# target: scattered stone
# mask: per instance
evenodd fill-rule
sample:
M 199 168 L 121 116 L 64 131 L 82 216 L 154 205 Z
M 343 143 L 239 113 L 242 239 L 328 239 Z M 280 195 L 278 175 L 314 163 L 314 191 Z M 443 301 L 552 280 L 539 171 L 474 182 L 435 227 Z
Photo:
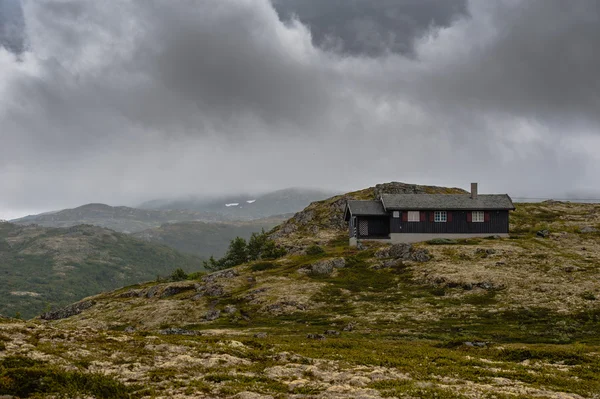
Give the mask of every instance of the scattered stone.
M 254 338 L 263 339 L 267 337 L 267 333 L 263 332 L 259 332 L 259 333 L 254 334 Z
M 199 335 L 201 334 L 197 331 L 193 331 L 180 328 L 166 328 L 168 329 L 159 330 L 158 333 L 162 335 L 183 335 L 190 336 Z
M 485 238 L 490 239 L 492 239 L 497 240 L 503 238 L 499 235 L 493 235 Z
M 228 279 L 233 278 L 239 276 L 239 273 L 234 269 L 229 269 L 217 272 L 202 277 L 202 281 L 209 283 L 213 282 L 220 279 Z
M 244 300 L 250 302 L 256 299 L 258 294 L 266 292 L 268 290 L 266 287 L 262 287 L 264 288 L 257 289 L 250 292 L 245 296 L 244 295 Z
M 357 324 L 356 322 L 349 322 L 342 330 L 347 332 L 352 331 L 356 328 Z
M 226 305 L 223 311 L 223 312 L 227 314 L 233 314 L 237 312 L 237 308 L 235 306 L 231 305 Z
M 431 260 L 431 256 L 428 250 L 424 249 L 418 249 L 414 251 L 413 251 L 409 259 L 418 262 L 422 263 L 427 262 Z
M 598 232 L 598 229 L 590 226 L 584 226 L 586 227 L 581 227 L 579 230 L 580 233 L 585 233 L 583 234 L 589 233 L 593 233 Z
M 164 290 L 160 296 L 160 298 L 164 298 L 171 297 L 186 291 L 192 290 L 195 288 L 194 285 L 184 285 L 182 286 L 169 286 Z
M 375 270 L 386 269 L 387 269 L 399 267 L 403 266 L 403 261 L 400 259 L 391 259 L 393 260 L 388 260 L 378 263 L 371 267 Z
M 309 339 L 320 340 L 325 340 L 326 338 L 326 336 L 322 334 L 307 334 L 307 338 Z
M 121 298 L 131 298 L 144 296 L 141 290 L 130 290 L 126 292 L 119 295 L 118 297 Z
M 211 310 L 206 313 L 205 318 L 208 321 L 213 321 L 219 318 L 221 313 L 219 310 L 213 309 L 215 310 Z
M 296 311 L 298 310 L 303 311 L 307 309 L 305 304 L 300 303 L 293 301 L 282 301 L 273 304 L 266 307 L 266 311 L 270 313 L 275 315 L 283 313 L 288 313 L 287 310 Z
M 563 270 L 564 272 L 571 273 L 576 272 L 580 270 L 580 268 L 575 266 L 569 265 L 565 266 L 564 265 Z
M 41 319 L 46 320 L 56 320 L 63 319 L 77 315 L 81 313 L 85 310 L 91 308 L 95 303 L 92 301 L 83 301 L 68 306 L 64 308 L 54 311 L 47 312 L 41 315 Z
M 493 249 L 477 248 L 475 251 L 475 255 L 479 256 L 480 257 L 485 258 L 496 253 L 497 252 Z
M 472 342 L 466 341 L 468 342 L 464 342 L 465 347 L 466 346 L 473 347 L 480 347 L 482 348 L 487 347 L 488 343 L 486 342 L 476 341 Z
M 357 250 L 361 251 L 366 249 L 366 247 L 360 242 L 358 242 L 356 247 L 357 249 Z
M 406 259 L 410 258 L 410 255 L 414 247 L 410 244 L 400 243 L 402 244 L 396 244 L 392 245 L 389 249 L 389 256 L 397 259 L 399 258 Z
M 377 258 L 389 258 L 390 256 L 390 248 L 388 247 L 384 247 L 382 248 L 381 248 L 376 251 L 374 256 Z
M 380 258 L 393 258 L 396 260 L 410 260 L 418 262 L 426 262 L 430 260 L 431 256 L 428 250 L 424 249 L 415 249 L 411 244 L 403 243 L 395 244 L 389 247 L 380 248 L 375 254 L 375 257 Z
M 549 237 L 550 233 L 548 230 L 541 230 L 536 233 L 536 235 L 539 237 L 545 238 Z
M 336 330 L 326 330 L 324 333 L 324 335 L 337 336 L 341 335 L 340 334 L 340 332 Z
M 127 333 L 132 333 L 136 331 L 134 327 L 130 326 L 126 327 L 123 331 Z
M 273 399 L 273 396 L 269 395 L 263 395 L 258 393 L 247 391 L 243 391 L 233 396 L 233 398 L 238 399 Z
M 158 292 L 159 288 L 158 286 L 153 286 L 146 292 L 146 296 L 147 298 L 151 298 L 155 297 Z
M 208 296 L 216 297 L 220 297 L 224 295 L 225 293 L 223 286 L 215 284 L 216 285 L 207 285 L 204 290 L 204 293 Z
M 344 258 L 333 258 L 331 259 L 327 259 L 319 261 L 310 265 L 309 270 L 311 273 L 323 275 L 327 275 L 333 273 L 333 270 L 337 268 L 344 268 L 346 263 Z

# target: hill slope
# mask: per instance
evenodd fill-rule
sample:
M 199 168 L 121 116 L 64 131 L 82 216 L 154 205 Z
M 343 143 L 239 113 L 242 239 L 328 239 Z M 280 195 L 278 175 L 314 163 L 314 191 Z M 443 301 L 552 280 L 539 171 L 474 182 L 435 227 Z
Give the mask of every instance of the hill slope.
M 24 317 L 31 317 L 42 312 L 45 308 L 62 306 L 87 296 L 125 285 L 156 278 L 157 275 L 165 275 L 179 267 L 188 270 L 197 270 L 200 266 L 200 259 L 187 255 L 183 255 L 167 247 L 140 241 L 124 234 L 93 226 L 79 226 L 68 228 L 47 228 L 36 226 L 21 226 L 9 223 L 0 223 L 0 314 L 11 315 L 19 313 Z
M 147 241 L 166 245 L 179 251 L 195 255 L 200 257 L 207 258 L 213 255 L 218 258 L 222 257 L 225 253 L 231 240 L 238 236 L 247 239 L 255 232 L 267 231 L 287 220 L 287 216 L 276 216 L 268 218 L 244 222 L 217 223 L 195 222 L 185 222 L 166 224 L 156 228 L 145 230 L 132 235 L 136 238 Z
M 69 227 L 84 224 L 88 224 L 111 229 L 120 232 L 130 233 L 142 231 L 150 228 L 159 227 L 165 223 L 188 221 L 220 222 L 230 220 L 224 216 L 206 212 L 183 210 L 144 210 L 126 207 L 114 207 L 103 204 L 88 204 L 77 208 L 45 213 L 37 215 L 33 215 L 11 221 L 12 223 L 24 225 L 35 224 L 46 227 Z
M 374 200 L 384 193 L 393 194 L 462 194 L 467 193 L 464 189 L 433 186 L 426 186 L 396 182 L 389 182 L 365 189 L 340 195 L 321 201 L 314 202 L 290 219 L 273 230 L 271 237 L 292 251 L 300 250 L 308 245 L 315 243 L 323 245 L 339 237 L 347 232 L 347 226 L 343 219 L 343 214 L 347 200 Z
M 345 239 L 329 240 L 321 253 L 289 255 L 276 261 L 251 263 L 193 280 L 174 283 L 146 283 L 91 297 L 46 322 L 32 321 L 27 328 L 9 320 L 0 325 L 0 337 L 4 331 L 5 355 L 48 362 L 63 371 L 66 365 L 87 377 L 97 372 L 110 377 L 113 389 L 146 397 L 269 398 L 276 397 L 313 398 L 493 398 L 597 398 L 600 383 L 600 205 L 549 202 L 537 204 L 518 204 L 511 217 L 511 238 L 467 240 L 436 245 L 427 242 L 410 247 L 369 244 L 362 250 L 348 247 Z M 328 229 L 323 221 L 339 218 L 338 208 L 327 201 L 312 209 L 318 232 Z M 32 363 L 27 369 L 10 366 L 26 360 L 11 360 L 10 365 L 0 365 L 0 375 L 23 375 L 41 365 Z M 314 229 L 307 222 L 292 233 Z M 370 190 L 353 195 L 372 195 Z

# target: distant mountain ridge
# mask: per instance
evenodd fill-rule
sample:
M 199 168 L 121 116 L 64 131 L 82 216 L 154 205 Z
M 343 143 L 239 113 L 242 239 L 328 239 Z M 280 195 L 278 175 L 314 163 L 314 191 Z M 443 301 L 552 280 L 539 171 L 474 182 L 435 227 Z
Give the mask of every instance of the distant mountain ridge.
M 204 222 L 208 223 L 223 222 L 250 221 L 299 212 L 311 203 L 330 197 L 331 193 L 322 190 L 291 188 L 256 196 L 241 194 L 217 198 L 192 198 L 169 200 L 156 200 L 145 202 L 138 208 L 122 206 L 113 206 L 97 203 L 91 203 L 76 208 L 53 211 L 12 220 L 9 222 L 22 225 L 35 224 L 46 227 L 69 227 L 84 224 L 88 224 L 111 229 L 119 232 L 130 233 L 136 233 L 146 230 L 156 228 L 168 223 L 193 222 Z
M 69 227 L 84 224 L 88 224 L 111 229 L 119 232 L 132 233 L 160 226 L 166 223 L 173 223 L 187 221 L 222 222 L 232 220 L 224 216 L 208 212 L 181 210 L 162 210 L 140 209 L 121 206 L 115 207 L 104 204 L 93 203 L 74 208 L 23 217 L 10 222 L 21 225 L 34 224 L 46 227 Z
M 299 212 L 311 203 L 328 198 L 338 193 L 337 191 L 305 188 L 289 188 L 259 195 L 243 194 L 230 195 L 214 198 L 202 198 L 192 197 L 168 200 L 154 200 L 143 203 L 138 207 L 142 209 L 167 210 L 191 210 L 201 212 L 207 212 L 224 216 L 229 219 L 240 220 L 253 220 L 272 216 Z

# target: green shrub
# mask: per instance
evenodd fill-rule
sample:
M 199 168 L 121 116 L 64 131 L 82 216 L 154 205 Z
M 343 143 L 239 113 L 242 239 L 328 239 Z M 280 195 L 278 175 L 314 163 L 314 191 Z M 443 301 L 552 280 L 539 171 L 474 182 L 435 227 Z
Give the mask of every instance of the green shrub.
M 308 247 L 306 251 L 306 254 L 309 255 L 321 255 L 325 253 L 324 249 L 318 245 L 313 245 L 309 247 Z
M 181 281 L 189 279 L 187 274 L 183 269 L 179 268 L 172 272 L 172 273 L 170 277 L 171 281 Z
M 34 360 L 21 356 L 4 357 L 0 362 L 0 395 L 11 395 L 19 397 L 38 397 L 50 395 L 56 397 L 92 397 L 108 399 L 131 398 L 140 396 L 133 393 L 140 387 L 127 386 L 104 374 L 83 373 L 74 371 L 66 371 L 41 361 Z
M 588 300 L 593 301 L 597 299 L 597 298 L 594 293 L 590 291 L 585 291 L 587 292 L 582 293 L 581 297 L 586 300 Z

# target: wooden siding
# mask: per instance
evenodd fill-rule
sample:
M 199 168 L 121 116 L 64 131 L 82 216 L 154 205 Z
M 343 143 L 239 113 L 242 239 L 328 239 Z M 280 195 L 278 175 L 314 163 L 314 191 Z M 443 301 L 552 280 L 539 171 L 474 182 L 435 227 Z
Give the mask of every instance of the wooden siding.
M 424 221 L 418 222 L 402 222 L 403 218 L 390 218 L 390 233 L 417 233 L 440 234 L 496 234 L 504 234 L 509 232 L 509 211 L 505 210 L 503 211 L 489 211 L 489 222 L 467 222 L 467 217 L 468 211 L 447 211 L 452 213 L 452 218 L 448 217 L 448 222 L 433 222 L 433 211 L 423 211 L 425 215 Z
M 375 237 L 373 238 L 389 237 L 390 230 L 390 226 L 389 217 L 385 216 L 384 217 L 378 216 L 357 216 L 357 223 L 360 225 L 361 222 L 368 221 L 368 235 L 361 234 L 358 231 L 358 238 L 362 238 Z

